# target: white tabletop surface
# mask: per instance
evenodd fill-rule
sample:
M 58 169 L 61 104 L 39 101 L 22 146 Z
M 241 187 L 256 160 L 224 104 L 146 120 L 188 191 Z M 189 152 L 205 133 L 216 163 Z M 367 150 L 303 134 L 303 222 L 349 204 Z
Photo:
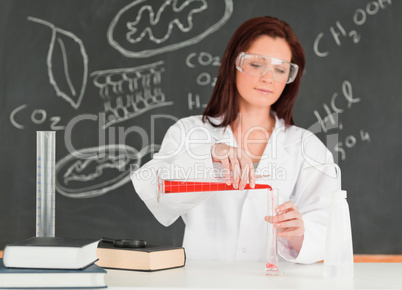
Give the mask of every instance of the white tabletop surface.
M 354 269 L 355 273 L 354 279 L 348 281 L 324 279 L 323 274 L 323 263 L 308 265 L 293 264 L 284 262 L 280 266 L 281 275 L 276 277 L 264 276 L 264 263 L 254 262 L 203 262 L 187 261 L 186 266 L 182 268 L 153 272 L 124 271 L 107 269 L 106 282 L 109 290 L 126 289 L 167 289 L 171 290 L 178 289 L 383 289 L 402 289 L 402 263 L 355 263 Z

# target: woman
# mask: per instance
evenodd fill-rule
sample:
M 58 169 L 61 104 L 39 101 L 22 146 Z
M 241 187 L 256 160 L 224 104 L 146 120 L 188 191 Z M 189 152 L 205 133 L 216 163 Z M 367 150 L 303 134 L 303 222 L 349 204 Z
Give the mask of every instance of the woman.
M 311 263 L 323 259 L 328 211 L 331 192 L 340 187 L 340 180 L 336 176 L 332 156 L 325 146 L 310 132 L 293 125 L 292 110 L 296 99 L 305 62 L 303 49 L 296 36 L 288 24 L 278 19 L 270 17 L 257 17 L 244 22 L 234 33 L 225 51 L 213 93 L 203 115 L 181 119 L 168 130 L 157 155 L 131 176 L 136 191 L 157 219 L 167 227 L 181 216 L 186 226 L 183 243 L 188 259 L 217 260 L 264 260 L 266 244 L 266 220 L 278 228 L 279 254 L 286 260 L 301 263 Z M 227 182 L 240 190 L 214 193 L 181 193 L 165 195 L 158 202 L 155 192 L 155 174 L 156 170 L 164 178 L 206 178 L 214 174 L 223 176 Z M 280 203 L 275 217 L 266 217 L 267 193 L 263 190 L 243 190 L 248 181 L 253 188 L 256 182 L 267 183 L 280 192 Z M 262 180 L 257 179 L 258 175 L 266 175 L 270 176 Z

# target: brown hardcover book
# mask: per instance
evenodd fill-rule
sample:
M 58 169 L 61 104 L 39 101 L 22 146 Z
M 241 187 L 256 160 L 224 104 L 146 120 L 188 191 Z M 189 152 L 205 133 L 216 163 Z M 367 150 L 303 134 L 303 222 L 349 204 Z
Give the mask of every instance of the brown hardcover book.
M 182 247 L 148 245 L 143 248 L 123 248 L 115 247 L 112 243 L 100 242 L 97 249 L 97 257 L 99 260 L 95 263 L 99 266 L 106 268 L 127 270 L 150 271 L 154 271 L 175 268 L 184 266 L 186 260 L 185 249 Z

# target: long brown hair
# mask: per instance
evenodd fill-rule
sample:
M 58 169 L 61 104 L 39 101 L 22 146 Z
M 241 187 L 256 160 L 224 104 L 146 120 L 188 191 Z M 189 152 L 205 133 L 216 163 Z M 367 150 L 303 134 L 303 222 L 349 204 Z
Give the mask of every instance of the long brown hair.
M 245 22 L 236 30 L 228 44 L 221 61 L 221 65 L 218 74 L 216 84 L 210 99 L 203 114 L 203 121 L 206 122 L 211 117 L 223 117 L 221 124 L 211 124 L 217 127 L 225 127 L 234 122 L 237 117 L 239 110 L 239 104 L 237 96 L 235 61 L 240 52 L 245 51 L 249 48 L 254 40 L 261 35 L 267 35 L 274 38 L 279 37 L 287 41 L 292 53 L 292 57 L 291 61 L 299 66 L 299 70 L 298 74 L 293 82 L 286 85 L 280 97 L 270 108 L 277 113 L 278 118 L 284 119 L 286 126 L 293 125 L 293 107 L 296 100 L 305 63 L 305 57 L 303 49 L 297 37 L 290 26 L 285 22 L 273 17 L 266 16 L 249 19 Z

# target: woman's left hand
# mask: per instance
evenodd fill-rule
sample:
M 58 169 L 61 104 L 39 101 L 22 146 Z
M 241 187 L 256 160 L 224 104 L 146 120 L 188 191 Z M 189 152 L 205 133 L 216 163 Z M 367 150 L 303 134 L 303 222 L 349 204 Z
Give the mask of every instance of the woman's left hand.
M 278 236 L 286 238 L 294 247 L 299 252 L 302 244 L 305 231 L 303 219 L 301 214 L 298 209 L 293 202 L 289 201 L 282 204 L 275 209 L 277 215 L 273 216 L 265 217 L 265 220 L 273 224 L 278 231 Z

